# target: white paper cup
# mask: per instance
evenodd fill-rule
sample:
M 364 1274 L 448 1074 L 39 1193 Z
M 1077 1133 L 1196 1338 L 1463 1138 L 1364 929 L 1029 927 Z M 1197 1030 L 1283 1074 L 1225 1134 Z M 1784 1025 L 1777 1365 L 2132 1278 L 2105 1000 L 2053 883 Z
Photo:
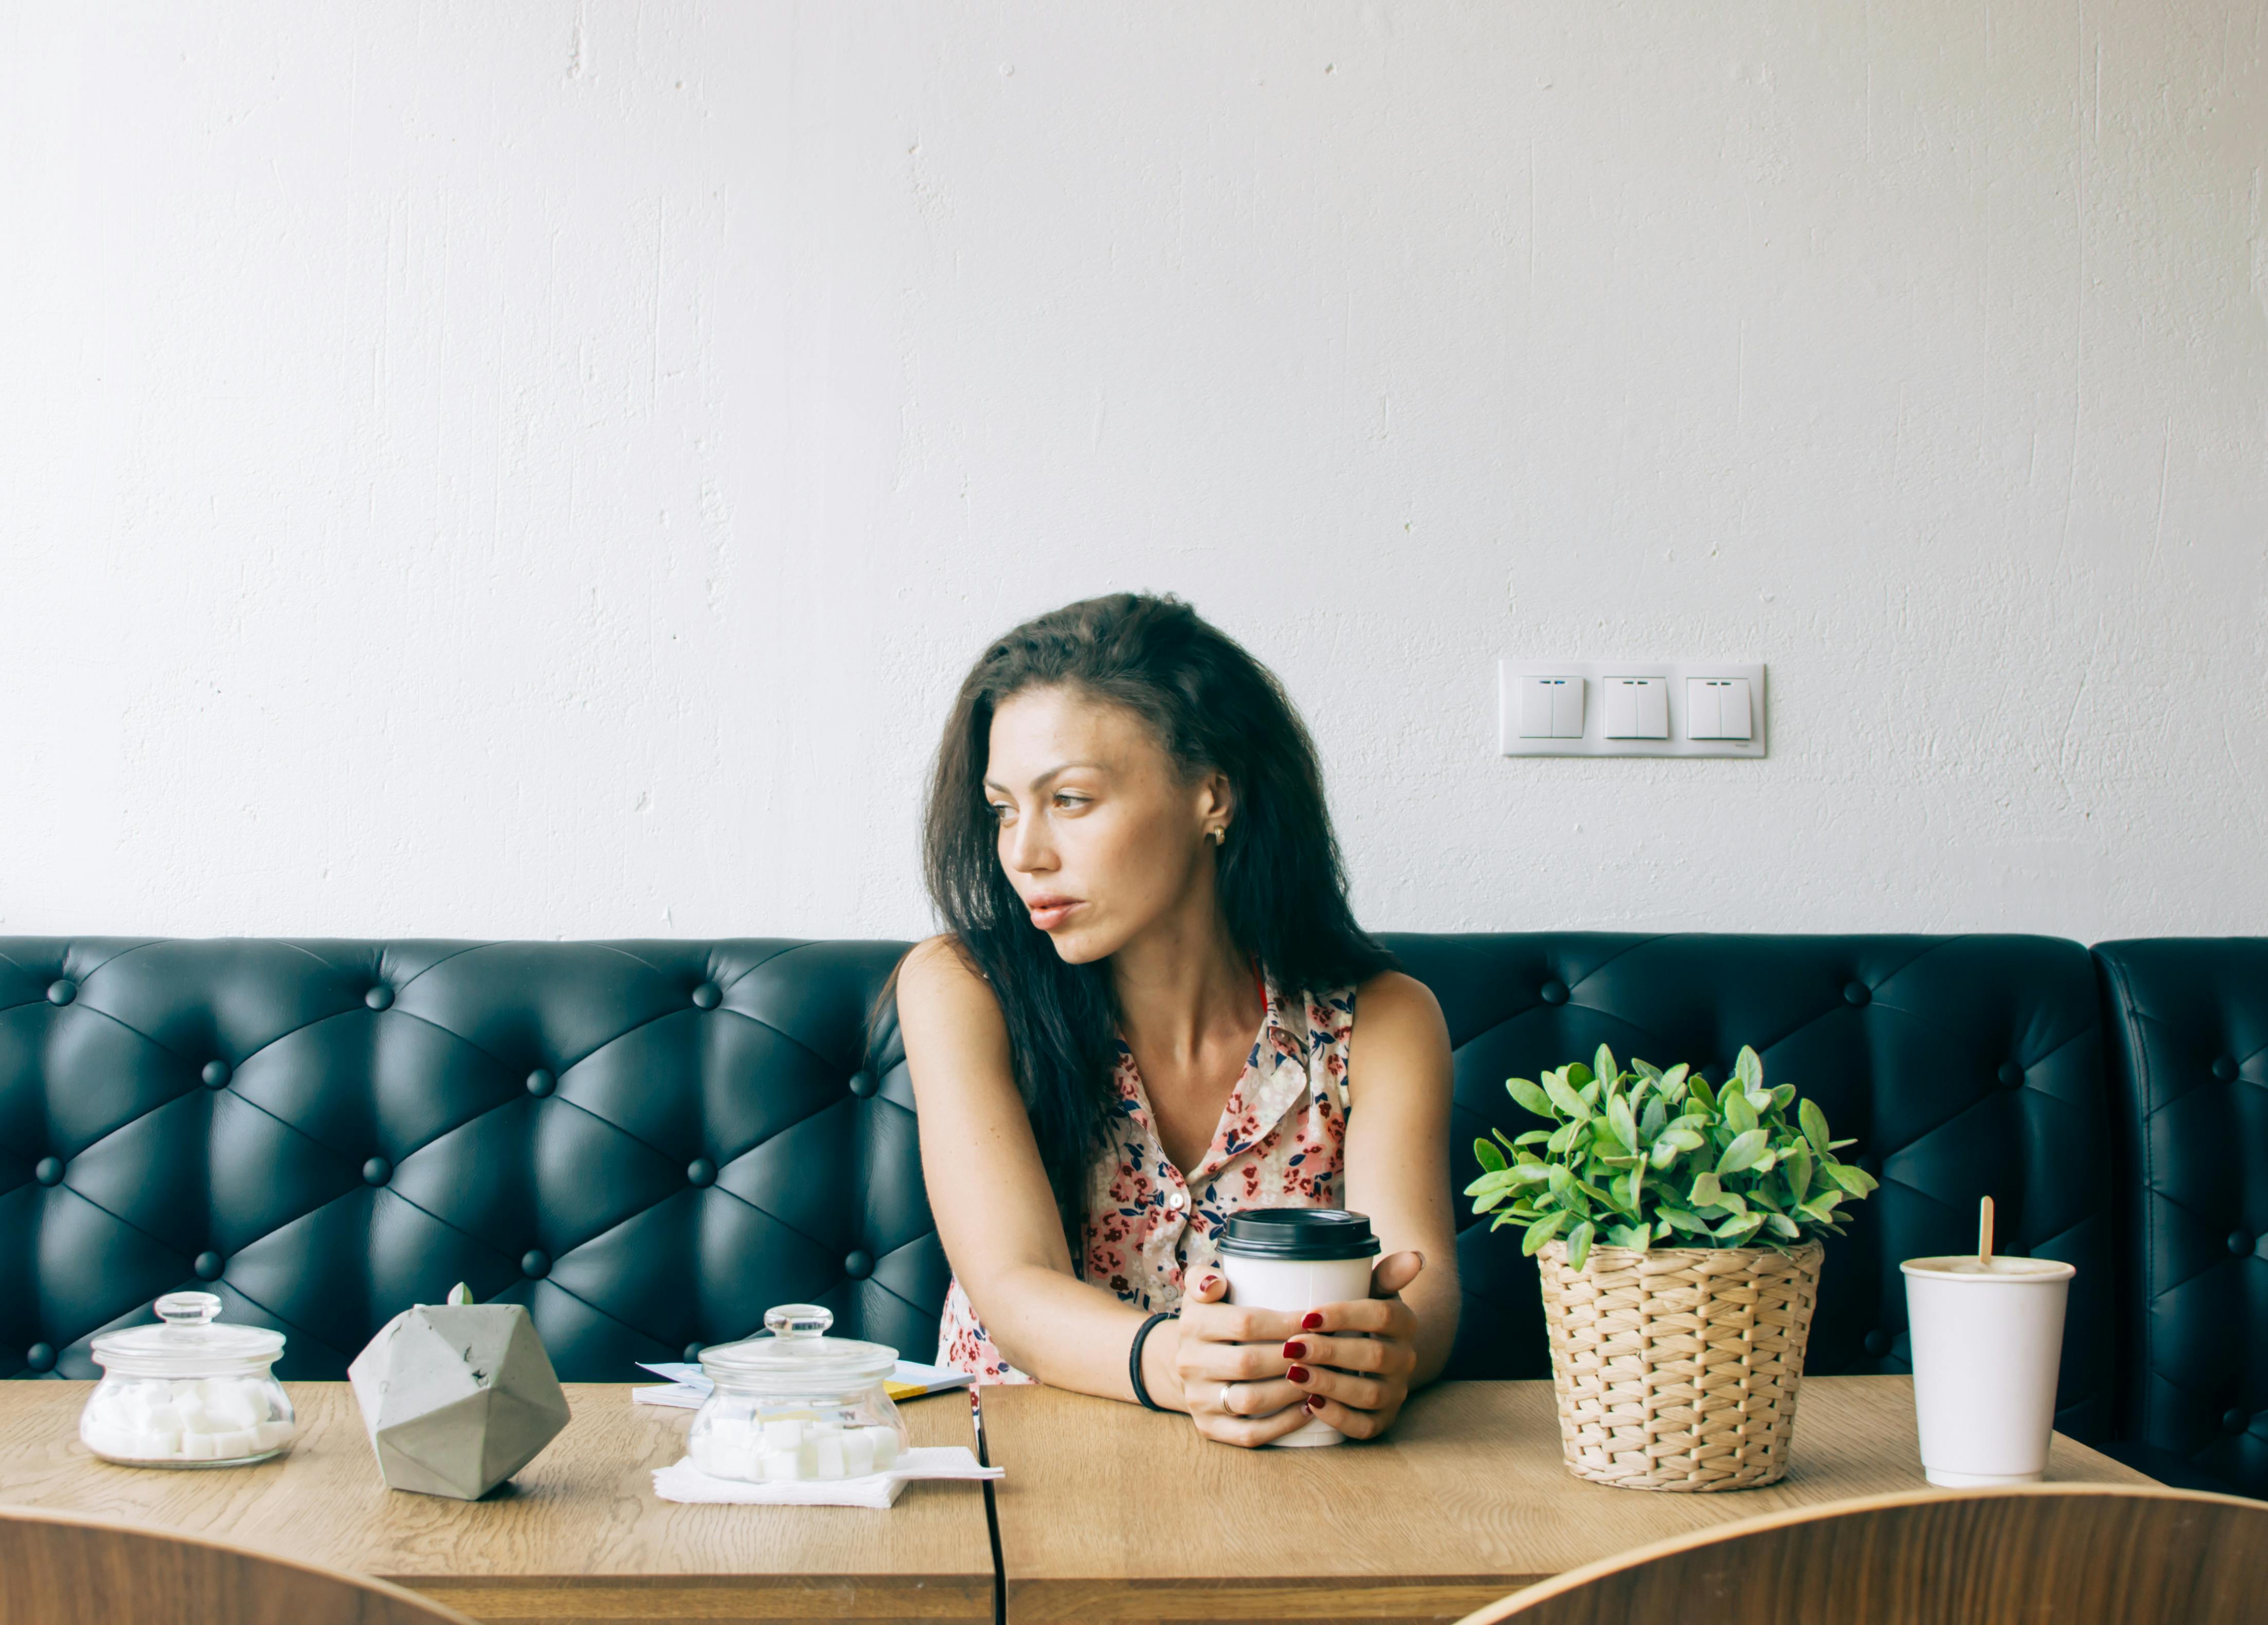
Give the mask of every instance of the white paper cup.
M 1381 1247 L 1365 1216 L 1323 1209 L 1267 1209 L 1232 1215 L 1220 1247 L 1220 1265 L 1228 1287 L 1226 1302 L 1299 1313 L 1327 1304 L 1366 1300 L 1370 1295 L 1372 1268 Z M 1336 1445 L 1346 1436 L 1321 1420 L 1313 1420 L 1271 1444 L 1294 1447 Z
M 1973 1254 L 1904 1261 L 1920 1454 L 1930 1483 L 1962 1488 L 2037 1482 L 2044 1472 L 2052 1428 L 2067 1286 L 2076 1268 L 2066 1261 L 1996 1256 L 1987 1267 Z

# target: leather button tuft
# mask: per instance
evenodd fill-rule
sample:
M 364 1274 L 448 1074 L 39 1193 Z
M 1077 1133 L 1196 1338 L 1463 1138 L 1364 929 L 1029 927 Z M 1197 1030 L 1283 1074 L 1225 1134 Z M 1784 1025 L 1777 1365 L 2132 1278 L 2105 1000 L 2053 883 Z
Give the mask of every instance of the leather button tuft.
M 853 1251 L 846 1256 L 843 1264 L 844 1272 L 850 1279 L 860 1280 L 866 1278 L 873 1272 L 874 1261 L 871 1255 L 863 1251 Z
M 2025 1081 L 2025 1070 L 2020 1064 L 2013 1061 L 2002 1062 L 1998 1070 L 1999 1082 L 2005 1087 L 2013 1089 L 2021 1087 Z
M 224 1274 L 225 1261 L 219 1252 L 208 1249 L 199 1254 L 194 1261 L 194 1269 L 198 1277 L 206 1281 L 217 1280 Z
M 689 1364 L 696 1362 L 705 1345 L 696 1340 L 685 1345 L 682 1357 L 684 1362 Z
M 33 1344 L 26 1351 L 26 1364 L 33 1371 L 43 1373 L 52 1369 L 55 1362 L 55 1351 L 52 1345 L 42 1342 Z
M 550 1095 L 556 1087 L 556 1081 L 553 1073 L 547 1070 L 539 1068 L 531 1071 L 526 1078 L 525 1085 L 527 1092 L 532 1096 L 541 1098 Z
M 2251 1422 L 2250 1415 L 2240 1408 L 2233 1408 L 2225 1412 L 2221 1419 L 2221 1425 L 2224 1430 L 2231 1435 L 2245 1433 L 2249 1429 Z
M 877 1092 L 878 1082 L 871 1074 L 861 1071 L 854 1074 L 849 1081 L 849 1091 L 855 1098 L 865 1099 L 871 1098 Z
M 688 1165 L 686 1175 L 688 1183 L 696 1188 L 705 1188 L 714 1183 L 718 1171 L 711 1160 L 703 1158 L 695 1159 Z
M 63 1165 L 59 1158 L 51 1155 L 40 1158 L 34 1166 L 34 1176 L 40 1186 L 52 1187 L 60 1183 L 63 1174 Z
M 372 1187 L 382 1187 L 387 1183 L 394 1170 L 390 1160 L 382 1155 L 372 1155 L 363 1165 L 361 1172 L 364 1181 Z
M 1854 981 L 1846 984 L 1842 993 L 1847 1004 L 1854 1007 L 1864 1007 L 1871 1002 L 1871 991 L 1864 983 Z
M 1867 1333 L 1863 1340 L 1865 1349 L 1869 1356 L 1878 1358 L 1887 1356 L 1893 1345 L 1893 1338 L 1886 1330 L 1876 1328 Z
M 2250 1254 L 2256 1249 L 2256 1238 L 2240 1229 L 2231 1232 L 2227 1240 L 2227 1247 L 2231 1254 L 2241 1257 Z M 43 1179 L 43 1182 L 51 1182 Z
M 721 1000 L 721 992 L 714 983 L 703 982 L 694 989 L 691 996 L 693 1004 L 701 1010 L 707 1011 L 716 1009 Z
M 201 1080 L 205 1087 L 217 1090 L 225 1086 L 231 1080 L 232 1070 L 225 1061 L 215 1060 L 207 1062 L 200 1072 Z
M 2223 1056 L 2215 1059 L 2212 1064 L 2213 1074 L 2216 1079 L 2224 1082 L 2235 1081 L 2238 1074 L 2238 1068 L 2233 1058 Z
M 364 995 L 364 1002 L 368 1008 L 374 1011 L 383 1011 L 390 1007 L 394 1000 L 394 992 L 389 987 L 381 984 L 370 989 Z
M 66 979 L 58 979 L 49 984 L 46 991 L 46 997 L 50 1004 L 58 1006 L 67 1005 L 74 1002 L 77 990 L 77 983 Z
M 1544 982 L 1539 989 L 1539 997 L 1547 1004 L 1557 1006 L 1565 1004 L 1569 997 L 1569 990 L 1564 983 L 1555 980 Z
M 524 1276 L 532 1279 L 541 1279 L 548 1276 L 551 1268 L 551 1261 L 548 1254 L 540 1249 L 530 1249 L 523 1254 L 520 1263 Z

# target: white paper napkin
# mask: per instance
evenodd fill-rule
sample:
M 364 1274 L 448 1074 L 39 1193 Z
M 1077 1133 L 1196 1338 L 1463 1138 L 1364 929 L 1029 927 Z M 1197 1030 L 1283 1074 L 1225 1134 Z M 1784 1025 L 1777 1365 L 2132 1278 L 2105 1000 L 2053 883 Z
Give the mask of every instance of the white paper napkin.
M 1001 1479 L 1004 1468 L 980 1467 L 972 1451 L 964 1446 L 909 1448 L 890 1469 L 854 1478 L 751 1482 L 719 1479 L 701 1472 L 688 1458 L 653 1473 L 655 1492 L 659 1498 L 680 1503 L 709 1504 L 847 1505 L 882 1510 L 893 1505 L 906 1482 L 923 1479 L 966 1480 Z

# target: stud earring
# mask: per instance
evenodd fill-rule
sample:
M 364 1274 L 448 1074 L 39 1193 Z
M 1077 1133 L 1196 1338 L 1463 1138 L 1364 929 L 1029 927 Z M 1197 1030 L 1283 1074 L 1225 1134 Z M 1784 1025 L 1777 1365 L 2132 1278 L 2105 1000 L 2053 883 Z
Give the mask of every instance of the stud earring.
M 1208 832 L 1217 848 L 1225 845 L 1226 836 L 1226 827 L 1217 827 Z

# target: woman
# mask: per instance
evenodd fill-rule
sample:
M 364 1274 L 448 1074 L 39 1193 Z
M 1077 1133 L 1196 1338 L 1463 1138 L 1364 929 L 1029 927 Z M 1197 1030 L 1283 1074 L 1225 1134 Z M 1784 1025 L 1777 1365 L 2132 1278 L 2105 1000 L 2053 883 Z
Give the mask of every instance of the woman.
M 989 1381 L 1032 1380 L 1186 1412 L 1206 1438 L 1256 1447 L 1319 1418 L 1353 1438 L 1376 1437 L 1446 1362 L 1458 1312 L 1447 1151 L 1451 1059 L 1440 1008 L 1352 920 L 1311 739 L 1270 673 L 1176 599 L 1121 594 L 1076 603 L 1022 625 L 990 646 L 961 686 L 939 754 L 925 821 L 925 877 L 947 930 L 909 952 L 895 982 L 929 1197 L 954 1269 L 937 1359 Z M 1218 1244 L 1228 1216 L 1244 1207 L 1347 1207 L 1369 1215 L 1384 1246 L 1368 1298 L 1297 1315 L 1225 1305 Z

